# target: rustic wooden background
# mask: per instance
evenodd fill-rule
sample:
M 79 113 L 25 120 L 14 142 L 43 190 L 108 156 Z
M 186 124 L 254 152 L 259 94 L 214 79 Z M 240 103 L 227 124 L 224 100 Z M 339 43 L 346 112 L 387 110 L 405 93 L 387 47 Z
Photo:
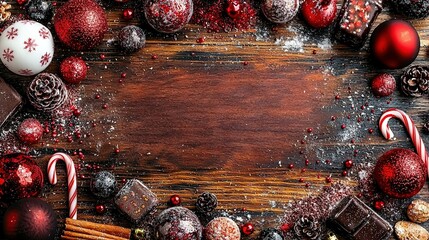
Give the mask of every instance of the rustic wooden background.
M 62 139 L 56 144 L 48 135 L 33 153 L 44 169 L 50 156 L 57 148 L 71 152 L 81 149 L 85 156 L 84 160 L 73 158 L 83 166 L 95 164 L 114 173 L 119 180 L 135 178 L 143 180 L 158 196 L 164 209 L 171 194 L 180 194 L 184 206 L 192 208 L 198 195 L 204 191 L 209 191 L 217 195 L 220 208 L 238 216 L 245 207 L 244 221 L 253 222 L 258 230 L 268 226 L 279 227 L 286 203 L 315 193 L 326 184 L 325 177 L 331 175 L 334 182 L 341 180 L 355 186 L 356 171 L 352 169 L 348 177 L 341 176 L 344 160 L 352 159 L 357 163 L 375 163 L 377 157 L 386 150 L 395 147 L 413 148 L 402 125 L 396 122 L 391 122 L 398 140 L 389 142 L 383 139 L 378 130 L 377 121 L 383 110 L 393 107 L 401 108 L 412 116 L 427 143 L 428 137 L 422 129 L 422 124 L 427 121 L 428 98 L 409 99 L 397 91 L 389 98 L 374 98 L 369 89 L 370 79 L 383 70 L 371 61 L 367 45 L 360 51 L 350 49 L 330 38 L 331 29 L 320 31 L 310 30 L 299 17 L 285 26 L 272 26 L 262 19 L 257 28 L 245 32 L 209 33 L 200 26 L 190 24 L 180 33 L 172 35 L 157 34 L 144 25 L 147 35 L 146 47 L 136 54 L 126 55 L 107 43 L 123 25 L 140 24 L 137 19 L 127 22 L 121 18 L 121 12 L 127 5 L 105 3 L 110 29 L 103 44 L 94 50 L 81 53 L 70 51 L 57 41 L 55 55 L 57 60 L 46 71 L 57 73 L 59 62 L 65 57 L 73 55 L 82 56 L 90 67 L 88 78 L 77 87 L 82 99 L 78 102 L 83 111 L 79 119 L 90 135 L 80 144 L 76 141 L 70 143 Z M 127 226 L 131 226 L 116 210 L 110 200 L 98 200 L 89 191 L 89 179 L 93 170 L 83 167 L 79 172 L 79 218 Z M 59 167 L 59 186 L 46 185 L 42 198 L 51 203 L 63 220 L 67 215 L 67 193 L 64 168 Z M 421 37 L 421 50 L 415 64 L 427 64 L 428 20 L 412 20 Z M 0 75 L 24 94 L 26 85 L 32 79 L 13 75 L 2 66 Z M 302 51 L 285 51 L 282 47 L 285 41 L 297 38 L 293 29 L 299 29 L 299 35 L 308 36 Z M 105 215 L 97 215 L 93 208 L 97 202 L 104 203 L 110 208 Z M 320 49 L 317 43 L 328 37 L 332 40 L 332 49 Z M 378 18 L 375 25 L 395 16 L 386 11 Z M 426 199 L 429 195 L 426 185 L 420 194 Z M 28 106 L 21 111 L 21 116 L 33 111 Z M 401 70 L 388 71 L 398 78 Z M 14 13 L 24 12 L 14 3 Z M 119 81 L 122 72 L 127 74 L 123 82 Z M 197 38 L 205 37 L 204 43 L 197 43 Z M 309 159 L 310 165 L 306 168 L 304 159 Z M 295 169 L 289 169 L 288 164 L 295 164 Z M 97 127 L 90 127 L 92 122 L 97 122 Z M 94 99 L 95 94 L 100 94 L 100 99 Z M 261 33 L 266 33 L 265 38 L 261 40 Z M 100 54 L 106 55 L 104 60 L 100 59 Z M 372 134 L 367 131 L 371 128 L 375 130 Z M 249 239 L 257 238 L 256 232 Z M 331 164 L 324 163 L 329 159 Z

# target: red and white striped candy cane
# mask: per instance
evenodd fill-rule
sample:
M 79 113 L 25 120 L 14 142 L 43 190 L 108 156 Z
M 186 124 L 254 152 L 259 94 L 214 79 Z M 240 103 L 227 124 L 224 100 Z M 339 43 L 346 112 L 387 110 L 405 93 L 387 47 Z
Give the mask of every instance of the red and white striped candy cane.
M 48 176 L 50 183 L 54 185 L 57 183 L 56 164 L 59 159 L 65 162 L 67 170 L 68 186 L 69 211 L 69 217 L 73 219 L 77 219 L 77 192 L 76 173 L 73 160 L 70 156 L 64 153 L 55 153 L 50 159 L 48 165 L 47 172 L 48 170 Z
M 402 121 L 406 128 L 409 134 L 416 149 L 418 154 L 424 163 L 426 167 L 428 172 L 429 177 L 429 168 L 428 155 L 424 144 L 412 119 L 403 111 L 398 109 L 393 108 L 385 111 L 380 118 L 379 125 L 381 131 L 384 137 L 389 140 L 394 139 L 394 135 L 387 122 L 392 118 L 396 118 Z

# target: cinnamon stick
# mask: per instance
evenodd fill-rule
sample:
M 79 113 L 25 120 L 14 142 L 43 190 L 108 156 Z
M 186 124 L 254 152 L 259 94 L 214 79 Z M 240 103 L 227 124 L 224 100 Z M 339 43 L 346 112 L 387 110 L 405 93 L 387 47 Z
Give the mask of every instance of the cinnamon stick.
M 86 229 L 84 230 L 79 230 L 79 232 L 90 230 L 93 230 L 99 233 L 116 236 L 121 238 L 117 239 L 113 238 L 113 240 L 121 240 L 125 239 L 126 240 L 130 239 L 131 235 L 131 229 L 125 228 L 123 227 L 104 224 L 95 223 L 86 221 L 79 220 L 75 220 L 67 217 L 66 222 L 66 226 L 68 225 L 70 230 L 70 226 L 73 226 L 82 229 Z
M 68 231 L 72 232 L 79 233 L 87 234 L 95 236 L 102 237 L 109 239 L 116 240 L 130 240 L 127 238 L 120 237 L 113 235 L 109 234 L 101 231 L 103 231 L 101 228 L 100 231 L 99 231 L 75 226 L 74 225 L 66 224 L 65 230 Z

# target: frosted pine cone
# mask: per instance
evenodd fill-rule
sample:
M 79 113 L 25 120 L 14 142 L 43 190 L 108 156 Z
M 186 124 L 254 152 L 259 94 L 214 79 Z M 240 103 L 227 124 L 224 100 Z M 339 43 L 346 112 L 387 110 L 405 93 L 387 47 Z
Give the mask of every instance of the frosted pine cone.
M 294 225 L 294 230 L 295 234 L 299 239 L 312 240 L 318 239 L 320 238 L 321 230 L 321 226 L 319 222 L 312 217 L 311 216 L 307 217 L 301 216 Z
M 53 74 L 47 73 L 41 73 L 36 76 L 34 80 L 30 84 L 27 93 L 29 100 L 33 107 L 39 110 L 47 112 L 51 112 L 57 109 L 63 105 L 67 101 L 68 97 L 68 91 L 65 85 L 61 79 L 57 76 Z
M 411 66 L 405 70 L 401 76 L 401 88 L 403 93 L 408 96 L 419 97 L 423 95 L 428 93 L 429 85 L 429 68 L 422 66 Z
M 198 198 L 196 202 L 196 208 L 199 212 L 206 213 L 211 212 L 216 208 L 218 203 L 217 198 L 215 195 L 209 192 L 203 192 Z

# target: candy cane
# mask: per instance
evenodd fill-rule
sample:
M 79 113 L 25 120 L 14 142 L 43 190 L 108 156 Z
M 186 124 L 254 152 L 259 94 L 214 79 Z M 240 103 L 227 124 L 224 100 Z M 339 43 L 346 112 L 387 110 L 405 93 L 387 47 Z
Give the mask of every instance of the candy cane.
M 59 159 L 65 162 L 67 168 L 68 186 L 69 211 L 69 217 L 73 219 L 77 219 L 77 192 L 76 173 L 73 160 L 69 155 L 62 153 L 55 153 L 50 159 L 48 165 L 48 176 L 50 183 L 54 185 L 57 183 L 56 164 Z
M 398 109 L 393 108 L 385 111 L 382 115 L 379 122 L 379 126 L 382 133 L 385 138 L 389 140 L 395 139 L 393 133 L 388 124 L 388 121 L 392 118 L 396 118 L 402 121 L 406 128 L 409 134 L 416 149 L 418 154 L 424 163 L 426 167 L 428 172 L 429 177 L 429 168 L 428 155 L 422 139 L 419 134 L 417 129 L 412 119 L 403 111 Z

